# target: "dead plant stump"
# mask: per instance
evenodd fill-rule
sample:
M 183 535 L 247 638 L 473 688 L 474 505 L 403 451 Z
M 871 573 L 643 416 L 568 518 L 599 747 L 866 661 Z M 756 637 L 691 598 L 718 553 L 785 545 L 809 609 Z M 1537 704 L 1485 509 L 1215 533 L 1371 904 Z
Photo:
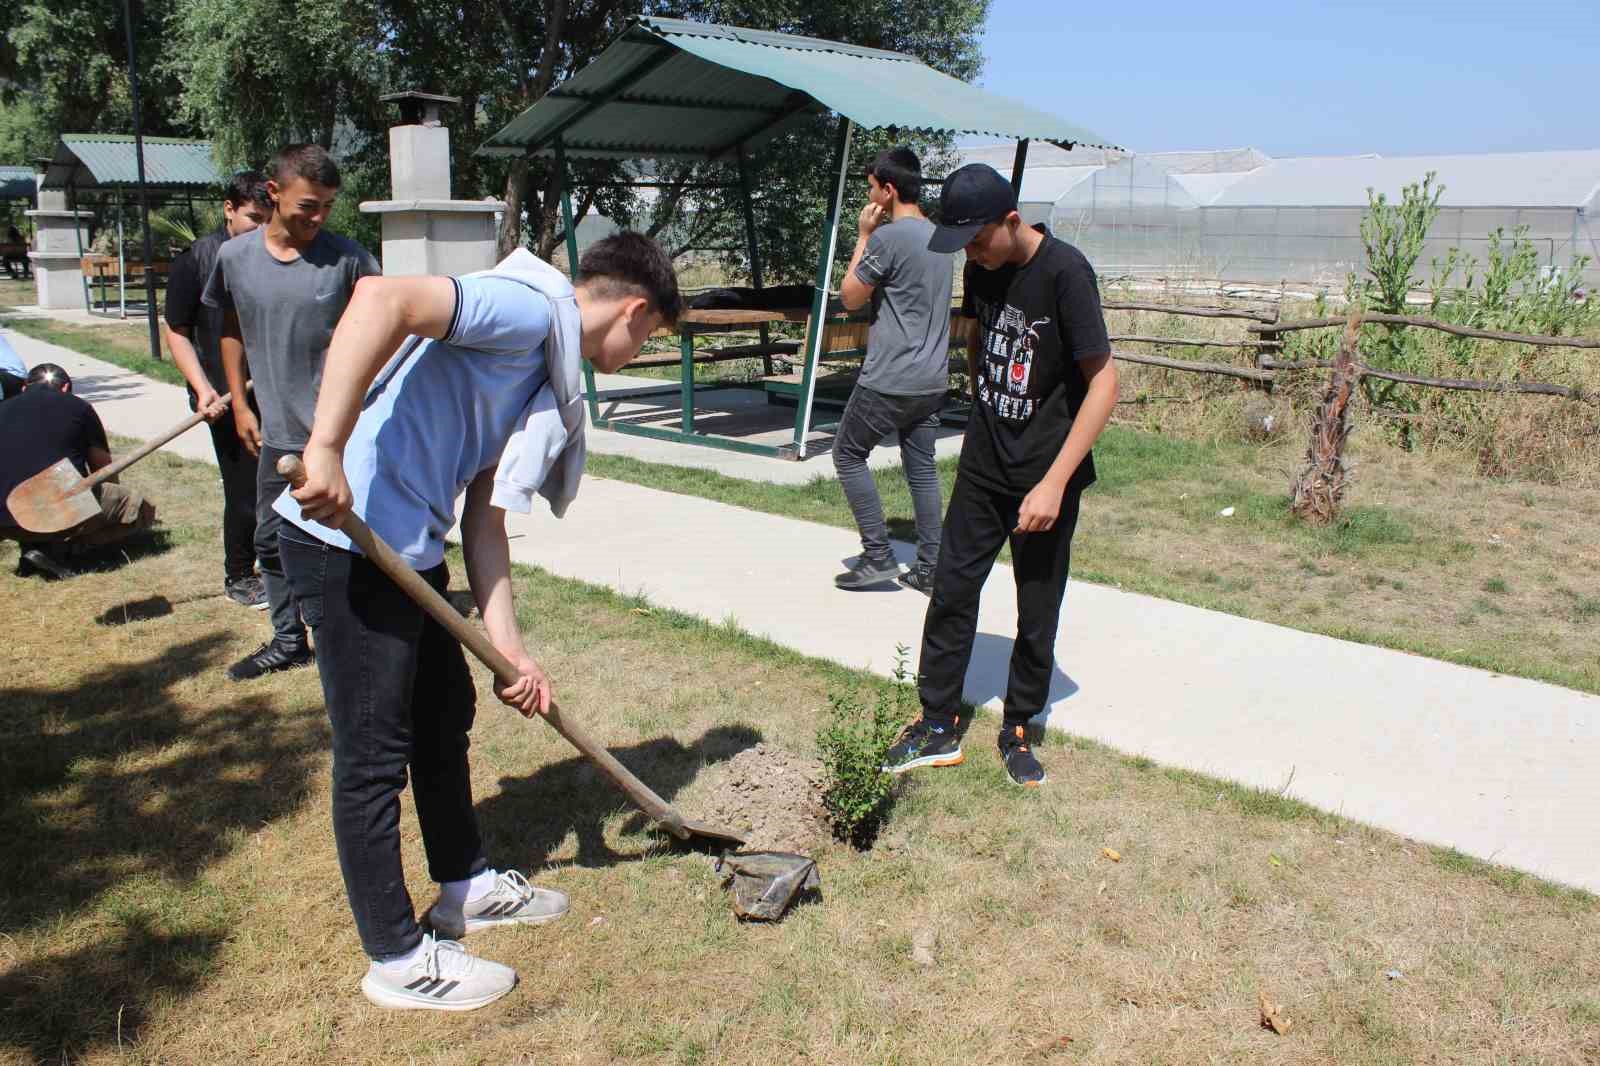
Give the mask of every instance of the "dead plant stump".
M 1344 450 L 1350 431 L 1349 406 L 1361 378 L 1361 368 L 1356 359 L 1361 323 L 1361 313 L 1353 311 L 1347 321 L 1344 338 L 1334 359 L 1325 396 L 1312 420 L 1312 433 L 1305 466 L 1293 483 L 1291 510 L 1296 517 L 1320 525 L 1329 524 L 1337 516 L 1349 478 L 1344 459 Z

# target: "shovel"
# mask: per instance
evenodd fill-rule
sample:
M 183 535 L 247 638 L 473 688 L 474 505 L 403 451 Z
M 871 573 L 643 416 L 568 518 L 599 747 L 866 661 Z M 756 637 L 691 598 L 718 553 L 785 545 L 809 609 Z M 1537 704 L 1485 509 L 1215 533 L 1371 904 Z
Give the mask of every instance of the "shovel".
M 161 436 L 144 444 L 128 455 L 85 477 L 65 458 L 18 484 L 6 497 L 6 506 L 16 524 L 30 532 L 43 534 L 54 533 L 69 529 L 101 513 L 99 503 L 91 491 L 97 486 L 114 477 L 133 464 L 205 420 L 204 412 L 197 411 Z M 219 402 L 226 404 L 232 399 L 231 393 L 220 396 Z
M 521 675 L 481 631 L 469 623 L 354 513 L 347 514 L 339 528 L 379 568 L 506 685 L 514 684 Z M 586 733 L 576 721 L 566 718 L 554 701 L 543 719 L 606 774 L 645 814 L 681 841 L 702 838 L 719 848 L 727 845 L 742 846 L 747 838 L 732 829 L 684 818 Z M 304 485 L 306 473 L 300 458 L 292 455 L 281 457 L 276 470 L 296 489 Z

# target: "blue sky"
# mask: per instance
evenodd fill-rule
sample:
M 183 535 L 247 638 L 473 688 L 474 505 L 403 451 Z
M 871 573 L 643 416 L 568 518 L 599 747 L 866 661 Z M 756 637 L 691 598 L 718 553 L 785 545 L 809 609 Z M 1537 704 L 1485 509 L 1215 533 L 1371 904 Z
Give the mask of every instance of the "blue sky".
M 1388 0 L 1190 2 L 1078 0 L 993 0 L 984 42 L 983 86 L 1053 111 L 1127 147 L 1142 151 L 1255 146 L 1274 156 L 1376 152 L 1386 155 L 1600 148 L 1600 0 Z

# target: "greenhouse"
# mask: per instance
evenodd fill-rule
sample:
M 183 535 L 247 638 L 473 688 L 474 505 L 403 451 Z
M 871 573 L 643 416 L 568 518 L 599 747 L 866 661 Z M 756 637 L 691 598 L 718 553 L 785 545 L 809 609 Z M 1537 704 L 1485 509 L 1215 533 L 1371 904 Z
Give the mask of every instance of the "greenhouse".
M 1349 273 L 1365 270 L 1360 228 L 1370 189 L 1397 202 L 1405 185 L 1420 182 L 1431 171 L 1443 188 L 1439 213 L 1418 264 L 1424 281 L 1434 259 L 1442 260 L 1453 246 L 1483 262 L 1492 231 L 1525 228 L 1543 266 L 1554 271 L 1570 267 L 1575 257 L 1588 257 L 1583 281 L 1592 288 L 1600 279 L 1600 151 L 1389 157 L 1375 155 L 1271 159 L 1254 149 L 1126 155 L 1082 149 L 1030 157 L 1020 194 L 1022 214 L 1031 221 L 1049 221 L 1054 232 L 1084 249 L 1104 277 L 1189 278 L 1338 288 Z M 986 162 L 990 148 L 961 149 L 963 162 Z

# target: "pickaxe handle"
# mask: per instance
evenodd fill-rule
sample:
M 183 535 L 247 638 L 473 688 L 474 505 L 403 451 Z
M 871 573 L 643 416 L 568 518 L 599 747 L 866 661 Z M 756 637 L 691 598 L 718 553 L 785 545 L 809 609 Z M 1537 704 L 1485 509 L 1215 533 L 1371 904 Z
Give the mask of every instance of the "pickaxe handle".
M 496 648 L 483 631 L 468 622 L 357 515 L 347 513 L 339 527 L 364 555 L 488 668 L 504 686 L 515 683 L 521 676 L 511 662 Z M 691 834 L 681 815 L 592 738 L 573 720 L 566 719 L 553 700 L 544 720 L 605 773 L 642 811 L 680 839 L 688 839 Z M 305 485 L 306 472 L 299 456 L 287 455 L 278 460 L 277 470 L 295 489 Z

